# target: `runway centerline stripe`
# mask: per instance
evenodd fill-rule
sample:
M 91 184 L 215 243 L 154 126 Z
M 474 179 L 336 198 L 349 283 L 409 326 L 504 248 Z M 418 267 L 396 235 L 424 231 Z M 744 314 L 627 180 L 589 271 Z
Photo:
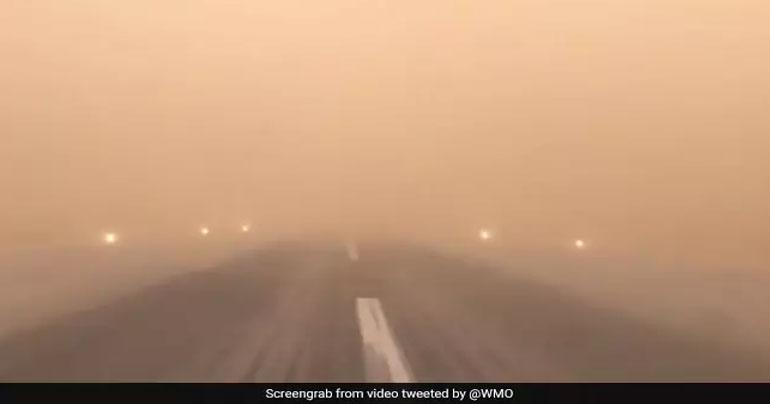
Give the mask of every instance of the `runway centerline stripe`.
M 352 261 L 356 261 L 359 259 L 359 255 L 357 245 L 355 242 L 351 241 L 347 243 L 346 244 L 346 249 L 348 256 L 348 258 Z
M 363 342 L 363 351 L 365 364 L 366 380 L 370 382 L 413 382 L 414 378 L 403 353 L 399 347 L 387 322 L 379 298 L 356 298 L 356 305 L 359 327 Z

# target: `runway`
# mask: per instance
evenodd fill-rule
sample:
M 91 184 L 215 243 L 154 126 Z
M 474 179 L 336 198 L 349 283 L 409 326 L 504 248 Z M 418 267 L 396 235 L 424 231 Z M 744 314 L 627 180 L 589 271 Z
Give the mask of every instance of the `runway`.
M 61 318 L 38 328 L 14 334 L 0 341 L 0 381 L 77 381 L 304 382 L 561 381 L 770 381 L 768 360 L 752 352 L 712 342 L 705 337 L 679 334 L 590 304 L 562 290 L 517 277 L 502 269 L 417 246 L 393 244 L 276 243 L 265 245 L 208 270 L 186 274 L 111 303 Z

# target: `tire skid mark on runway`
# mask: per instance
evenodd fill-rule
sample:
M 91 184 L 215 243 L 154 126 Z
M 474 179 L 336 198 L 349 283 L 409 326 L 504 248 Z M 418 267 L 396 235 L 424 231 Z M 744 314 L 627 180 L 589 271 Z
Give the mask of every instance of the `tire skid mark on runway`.
M 399 382 L 404 383 L 413 382 L 414 378 L 403 353 L 397 344 L 384 315 L 380 301 L 376 298 L 356 298 L 356 308 L 360 331 L 363 343 L 366 379 L 369 382 Z

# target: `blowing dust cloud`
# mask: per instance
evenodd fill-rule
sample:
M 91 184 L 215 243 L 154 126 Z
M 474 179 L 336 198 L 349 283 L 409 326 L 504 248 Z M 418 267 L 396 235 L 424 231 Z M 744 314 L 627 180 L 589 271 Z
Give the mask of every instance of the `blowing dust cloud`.
M 500 230 L 494 241 L 519 248 L 552 248 L 586 234 L 592 247 L 621 254 L 652 255 L 671 262 L 728 267 L 767 268 L 770 120 L 765 112 L 770 62 L 763 50 L 770 36 L 770 7 L 752 1 L 590 1 L 577 4 L 530 1 L 251 2 L 238 1 L 216 4 L 205 1 L 66 2 L 38 0 L 3 4 L 0 121 L 1 242 L 7 246 L 75 242 L 98 237 L 105 227 L 132 239 L 150 240 L 231 231 L 283 236 L 313 234 L 471 241 L 481 225 L 491 225 Z

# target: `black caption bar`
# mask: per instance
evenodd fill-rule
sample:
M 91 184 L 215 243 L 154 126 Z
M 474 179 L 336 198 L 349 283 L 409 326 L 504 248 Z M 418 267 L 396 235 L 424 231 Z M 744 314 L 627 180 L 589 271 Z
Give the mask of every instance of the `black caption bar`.
M 770 403 L 770 385 L 766 384 L 582 384 L 499 384 L 439 383 L 381 384 L 362 383 L 332 384 L 289 383 L 283 384 L 210 384 L 159 383 L 47 384 L 29 383 L 25 384 L 0 384 L 0 404 L 11 403 L 45 402 L 107 403 L 117 400 L 136 402 L 245 403 L 380 403 L 397 402 L 430 403 L 540 403 L 553 402 L 578 403 L 681 402 Z

